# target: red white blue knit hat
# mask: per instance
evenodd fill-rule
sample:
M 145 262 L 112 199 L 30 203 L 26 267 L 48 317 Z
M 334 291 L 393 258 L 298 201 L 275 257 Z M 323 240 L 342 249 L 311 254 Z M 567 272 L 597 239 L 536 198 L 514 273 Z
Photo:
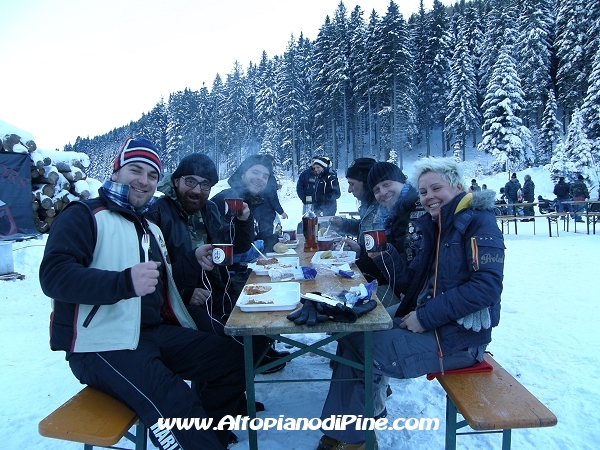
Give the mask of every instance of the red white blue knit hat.
M 157 149 L 152 142 L 144 138 L 133 139 L 133 137 L 128 137 L 125 140 L 120 149 L 114 162 L 114 166 L 113 173 L 118 171 L 126 164 L 134 162 L 143 162 L 153 167 L 158 172 L 159 176 L 162 174 L 162 166 Z

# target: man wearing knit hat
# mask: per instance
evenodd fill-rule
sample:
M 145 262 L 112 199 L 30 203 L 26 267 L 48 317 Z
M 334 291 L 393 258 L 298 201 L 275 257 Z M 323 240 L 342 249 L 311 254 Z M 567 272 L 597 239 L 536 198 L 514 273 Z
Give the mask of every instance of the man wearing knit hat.
M 253 226 L 248 205 L 244 203 L 243 211 L 226 223 L 222 219 L 216 204 L 208 199 L 212 188 L 218 181 L 218 174 L 214 163 L 207 155 L 195 153 L 184 157 L 172 175 L 168 175 L 158 184 L 158 190 L 166 195 L 157 200 L 151 211 L 152 218 L 162 229 L 166 237 L 167 249 L 173 262 L 185 257 L 197 249 L 205 246 L 207 252 L 212 252 L 212 243 L 233 243 L 235 253 L 244 253 L 250 249 L 253 236 Z M 205 306 L 208 300 L 210 311 L 220 311 L 218 318 L 229 314 L 237 297 L 236 293 L 230 292 L 231 298 L 223 304 L 230 267 L 216 266 L 212 271 L 206 271 L 206 277 L 201 279 L 196 275 L 202 270 L 199 266 L 186 277 L 187 285 L 178 286 L 186 305 Z M 210 317 L 206 317 L 202 324 L 197 322 L 198 328 L 213 332 L 214 326 Z M 207 312 L 207 306 L 202 311 Z
M 512 173 L 509 181 L 505 185 L 504 190 L 505 198 L 509 206 L 508 205 L 507 214 L 511 215 L 515 214 L 515 207 L 510 205 L 518 204 L 518 195 L 521 185 L 517 177 L 517 173 Z M 519 209 L 517 209 L 516 213 L 519 213 Z
M 226 415 L 235 415 L 245 388 L 242 346 L 228 338 L 197 330 L 185 308 L 176 286 L 182 273 L 192 270 L 190 266 L 212 270 L 210 255 L 201 248 L 171 265 L 160 228 L 146 218 L 146 213 L 151 203 L 163 168 L 156 147 L 146 139 L 127 138 L 114 161 L 112 178 L 101 186 L 98 198 L 72 203 L 57 217 L 47 243 L 39 272 L 41 288 L 53 300 L 50 348 L 65 351 L 72 372 L 81 382 L 108 393 L 132 408 L 146 426 L 155 445 L 164 450 L 175 442 L 185 449 L 225 449 L 231 431 L 195 430 L 163 430 L 157 439 L 159 418 L 170 417 L 194 418 L 207 416 L 217 422 Z M 200 395 L 193 391 L 184 380 L 205 385 Z
M 349 249 L 357 252 L 358 259 L 357 264 L 369 282 L 376 278 L 383 284 L 387 284 L 387 280 L 381 274 L 370 258 L 366 254 L 364 247 L 364 239 L 363 234 L 365 231 L 372 230 L 378 227 L 379 219 L 378 214 L 379 206 L 372 192 L 368 187 L 367 182 L 367 177 L 370 169 L 377 161 L 372 158 L 358 158 L 351 163 L 346 171 L 346 177 L 348 184 L 348 192 L 353 194 L 359 203 L 359 219 L 347 218 L 336 216 L 330 218 L 329 222 L 331 229 L 357 237 L 358 241 L 351 239 L 346 239 L 345 242 Z
M 336 172 L 331 166 L 331 160 L 325 156 L 319 156 L 312 159 L 310 167 L 306 169 L 301 173 L 297 182 L 296 191 L 304 206 L 303 212 L 306 211 L 307 198 L 311 197 L 314 212 L 319 216 L 331 216 L 335 215 L 337 208 L 337 200 L 341 195 L 338 178 Z
M 419 196 L 415 188 L 407 182 L 406 176 L 398 166 L 389 162 L 378 162 L 370 169 L 367 180 L 368 184 L 380 206 L 379 211 L 380 222 L 377 227 L 386 230 L 387 242 L 393 245 L 401 256 L 409 263 L 416 255 L 420 240 L 420 234 L 415 220 L 425 213 L 419 202 Z
M 248 205 L 254 221 L 255 234 L 250 242 L 262 240 L 266 252 L 272 252 L 274 244 L 278 243 L 278 236 L 274 233 L 276 218 L 276 212 L 268 197 L 266 190 L 274 184 L 269 182 L 273 175 L 272 161 L 267 155 L 255 154 L 246 158 L 228 180 L 228 183 L 231 187 L 220 192 L 211 199 L 217 206 L 222 216 L 226 215 L 225 204 L 225 198 L 242 198 Z

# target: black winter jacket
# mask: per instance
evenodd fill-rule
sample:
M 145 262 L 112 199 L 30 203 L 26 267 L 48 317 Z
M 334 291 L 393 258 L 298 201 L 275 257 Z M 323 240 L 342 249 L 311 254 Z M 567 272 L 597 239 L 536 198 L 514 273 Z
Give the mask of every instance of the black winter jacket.
M 228 275 L 224 266 L 217 266 L 211 271 L 205 272 L 208 280 L 202 278 L 203 271 L 195 256 L 188 226 L 190 216 L 186 213 L 176 197 L 174 186 L 168 183 L 159 188 L 165 195 L 157 200 L 146 216 L 161 228 L 166 240 L 167 249 L 173 264 L 183 258 L 187 263 L 185 267 L 189 269 L 180 275 L 176 281 L 177 286 L 184 302 L 188 303 L 195 288 L 200 287 L 212 290 L 216 298 L 222 297 L 225 288 Z M 212 201 L 208 200 L 200 212 L 202 220 L 206 227 L 208 243 L 231 243 L 230 229 L 229 225 L 222 222 L 217 206 Z M 234 223 L 235 230 L 233 243 L 235 253 L 242 253 L 250 249 L 253 230 L 251 218 L 244 222 L 235 218 Z
M 507 199 L 511 199 L 514 203 L 518 202 L 518 190 L 521 189 L 521 185 L 517 178 L 514 182 L 509 180 L 505 185 L 505 190 L 504 194 Z
M 220 192 L 211 198 L 218 208 L 221 217 L 225 217 L 225 198 L 242 198 L 248 205 L 252 215 L 250 222 L 254 225 L 253 235 L 248 241 L 248 247 L 256 240 L 264 240 L 264 249 L 268 252 L 273 252 L 273 247 L 278 241 L 278 236 L 274 233 L 276 216 L 276 212 L 273 206 L 269 200 L 266 191 L 259 195 L 254 195 L 249 192 L 241 178 L 243 174 L 238 170 L 227 180 L 231 187 Z M 268 183 L 266 189 L 273 185 Z

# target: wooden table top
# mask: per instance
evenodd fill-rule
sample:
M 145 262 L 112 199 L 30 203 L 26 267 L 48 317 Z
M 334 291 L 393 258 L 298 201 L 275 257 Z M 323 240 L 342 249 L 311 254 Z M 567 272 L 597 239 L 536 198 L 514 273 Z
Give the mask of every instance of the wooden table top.
M 293 311 L 277 311 L 248 313 L 241 311 L 236 305 L 225 326 L 225 333 L 229 335 L 255 335 L 278 334 L 317 333 L 326 333 L 350 331 L 362 331 L 390 329 L 392 325 L 392 319 L 378 300 L 378 306 L 372 311 L 359 318 L 356 323 L 347 323 L 328 321 L 314 326 L 296 325 L 285 317 Z M 319 268 L 317 276 L 314 280 L 299 280 L 301 293 L 318 292 L 335 296 L 339 293 L 366 282 L 364 277 L 356 265 L 352 265 L 351 269 L 360 275 L 356 278 L 344 278 L 327 269 Z M 299 257 L 301 266 L 311 266 L 310 260 L 314 256 L 314 252 L 303 252 L 304 236 L 298 235 L 299 242 L 296 250 Z M 265 283 L 270 283 L 270 278 L 252 273 L 246 284 Z

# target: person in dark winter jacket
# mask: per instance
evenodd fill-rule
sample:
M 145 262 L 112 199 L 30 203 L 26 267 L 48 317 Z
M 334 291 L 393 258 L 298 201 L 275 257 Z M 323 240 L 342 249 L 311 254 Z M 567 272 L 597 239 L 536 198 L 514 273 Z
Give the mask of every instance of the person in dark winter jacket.
M 569 183 L 565 182 L 565 177 L 559 177 L 559 180 L 555 186 L 553 192 L 556 197 L 558 208 L 558 212 L 564 212 L 565 203 L 562 202 L 570 200 L 570 187 Z M 574 212 L 572 204 L 566 204 L 568 210 L 572 217 Z
M 329 221 L 331 229 L 357 237 L 357 241 L 349 238 L 343 239 L 347 248 L 357 253 L 356 263 L 368 282 L 376 279 L 378 283 L 377 295 L 380 301 L 386 306 L 399 303 L 399 299 L 395 297 L 393 291 L 389 288 L 387 279 L 368 256 L 365 247 L 364 232 L 382 228 L 379 214 L 380 206 L 368 184 L 367 180 L 371 168 L 376 164 L 376 160 L 372 158 L 358 158 L 350 164 L 346 172 L 346 176 L 348 183 L 348 191 L 353 194 L 360 203 L 359 208 L 359 219 L 345 218 L 334 216 Z
M 475 192 L 481 190 L 480 186 L 477 183 L 476 179 L 472 179 L 471 181 L 471 185 L 469 189 L 469 192 Z
M 214 243 L 233 243 L 235 253 L 244 253 L 250 249 L 253 236 L 253 223 L 248 205 L 244 204 L 244 210 L 228 222 L 222 221 L 217 206 L 208 199 L 211 189 L 218 181 L 218 175 L 214 163 L 207 155 L 196 153 L 184 157 L 172 175 L 168 175 L 158 184 L 158 190 L 165 194 L 155 202 L 148 215 L 164 232 L 166 246 L 173 264 L 183 258 L 188 260 L 187 270 L 180 272 L 177 287 L 189 313 L 200 331 L 226 336 L 224 326 L 239 296 L 248 276 L 247 267 L 241 267 L 215 265 L 212 270 L 206 270 L 197 263 L 193 257 L 196 248 L 212 254 Z M 253 341 L 254 354 L 257 359 L 270 344 L 270 339 L 258 335 Z M 285 362 L 277 366 L 277 371 L 285 368 Z M 202 389 L 201 385 L 194 384 L 193 388 Z M 259 408 L 264 409 L 264 405 L 260 404 Z
M 440 371 L 440 364 L 446 370 L 468 367 L 482 360 L 487 345 L 491 342 L 492 328 L 499 324 L 504 262 L 504 242 L 493 212 L 493 192 L 481 192 L 466 194 L 461 174 L 455 161 L 443 158 L 421 158 L 413 167 L 422 205 L 428 213 L 418 219 L 423 235 L 420 251 L 409 265 L 390 244 L 386 251 L 372 255 L 375 262 L 383 269 L 392 269 L 390 282 L 398 286 L 397 291 L 406 293 L 393 320 L 393 329 L 373 332 L 373 391 L 379 390 L 382 376 L 406 379 Z M 364 414 L 364 382 L 352 380 L 363 375 L 361 370 L 342 364 L 335 364 L 327 397 L 321 415 L 323 419 L 340 414 L 357 415 Z M 364 441 L 364 432 L 349 426 L 345 429 L 324 430 L 325 435 L 321 440 L 323 446 L 333 447 L 342 443 L 358 444 Z M 363 357 L 364 345 L 362 333 L 353 333 L 338 343 L 338 355 L 358 361 Z
M 242 345 L 229 338 L 197 330 L 175 286 L 181 273 L 187 271 L 190 260 L 183 258 L 171 265 L 160 227 L 146 219 L 146 212 L 155 200 L 154 195 L 162 170 L 156 147 L 148 140 L 127 138 L 118 153 L 110 180 L 104 182 L 96 199 L 72 203 L 57 217 L 47 242 L 39 273 L 41 286 L 45 294 L 54 299 L 51 319 L 51 349 L 64 351 L 72 371 L 79 381 L 109 394 L 132 408 L 149 430 L 153 442 L 163 450 L 175 442 L 185 449 L 225 449 L 231 432 L 193 429 L 160 431 L 160 444 L 157 438 L 159 418 L 171 417 L 186 418 L 210 417 L 215 421 L 236 413 L 245 388 L 245 380 Z M 198 248 L 190 256 L 194 265 L 212 271 L 213 263 L 206 249 Z M 204 385 L 199 395 L 190 388 L 185 379 Z
M 523 201 L 527 203 L 533 203 L 535 200 L 535 185 L 531 178 L 529 174 L 524 175 L 524 183 L 522 189 Z M 535 214 L 533 206 L 524 206 L 523 208 L 524 216 L 534 216 Z M 535 219 L 523 219 L 522 221 L 533 220 Z
M 273 176 L 271 158 L 257 153 L 246 158 L 228 180 L 228 183 L 231 187 L 220 192 L 211 198 L 218 208 L 222 217 L 226 217 L 225 198 L 242 198 L 248 205 L 254 221 L 254 236 L 253 241 L 263 241 L 263 248 L 265 252 L 272 252 L 274 244 L 278 243 L 278 237 L 275 232 L 276 212 L 268 198 L 267 190 L 270 186 L 269 181 Z
M 504 191 L 505 198 L 508 205 L 507 212 L 510 216 L 515 214 L 514 206 L 510 206 L 519 202 L 519 190 L 521 189 L 521 185 L 517 177 L 516 173 L 512 173 L 510 180 L 505 184 Z
M 570 185 L 570 194 L 575 201 L 583 201 L 590 198 L 589 190 L 584 180 L 583 175 L 579 174 L 576 181 Z
M 331 166 L 331 160 L 326 157 L 322 156 L 313 158 L 311 166 L 300 174 L 296 187 L 296 191 L 300 199 L 304 205 L 304 213 L 306 210 L 306 201 L 307 197 L 311 197 L 314 211 L 317 216 L 331 216 L 335 215 L 337 208 L 337 200 L 341 195 L 338 178 L 334 170 Z
M 184 157 L 173 174 L 165 176 L 158 186 L 158 190 L 166 195 L 159 198 L 150 210 L 149 215 L 162 229 L 166 237 L 166 245 L 173 262 L 188 257 L 198 247 L 207 246 L 207 251 L 211 252 L 213 243 L 233 243 L 235 253 L 243 253 L 249 250 L 253 239 L 254 229 L 249 207 L 245 203 L 243 212 L 229 221 L 224 222 L 215 203 L 208 199 L 212 188 L 218 181 L 218 175 L 214 163 L 207 155 L 193 154 Z M 187 282 L 186 286 L 178 286 L 184 303 L 204 307 L 209 299 L 210 311 L 219 317 L 229 315 L 239 293 L 230 292 L 230 297 L 223 298 L 229 277 L 228 270 L 238 269 L 245 272 L 247 268 L 217 266 L 211 271 L 204 271 L 198 265 L 186 278 Z
M 584 176 L 578 173 L 577 179 L 578 180 L 571 184 L 570 191 L 571 198 L 575 201 L 583 201 L 590 198 L 589 190 L 584 180 Z M 582 212 L 585 210 L 585 205 L 580 204 L 573 207 L 575 213 Z M 583 222 L 582 216 L 576 214 L 575 220 L 579 222 Z
M 415 221 L 425 212 L 418 201 L 418 194 L 415 188 L 408 182 L 403 172 L 394 164 L 387 162 L 378 162 L 370 169 L 368 177 L 368 184 L 380 206 L 379 213 L 379 227 L 385 229 L 387 242 L 394 246 L 399 254 L 409 263 L 415 257 L 420 244 L 420 233 Z

